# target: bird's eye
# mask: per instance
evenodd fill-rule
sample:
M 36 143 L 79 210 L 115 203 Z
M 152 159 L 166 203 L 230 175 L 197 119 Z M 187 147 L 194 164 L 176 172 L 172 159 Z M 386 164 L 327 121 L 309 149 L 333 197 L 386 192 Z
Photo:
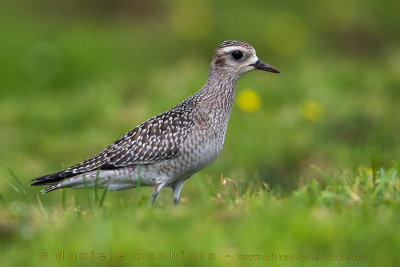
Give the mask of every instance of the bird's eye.
M 231 53 L 233 57 L 234 58 L 238 60 L 239 59 L 243 57 L 243 53 L 240 51 L 236 50 Z

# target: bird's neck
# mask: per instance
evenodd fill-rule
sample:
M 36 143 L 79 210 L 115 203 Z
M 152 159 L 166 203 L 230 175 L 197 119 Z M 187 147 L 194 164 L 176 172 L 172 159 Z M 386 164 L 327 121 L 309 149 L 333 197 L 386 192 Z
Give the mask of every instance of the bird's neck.
M 206 83 L 203 87 L 199 92 L 202 96 L 203 99 L 209 101 L 213 103 L 213 108 L 221 109 L 227 112 L 229 116 L 234 98 L 236 85 L 239 77 L 229 76 L 223 73 L 210 72 Z

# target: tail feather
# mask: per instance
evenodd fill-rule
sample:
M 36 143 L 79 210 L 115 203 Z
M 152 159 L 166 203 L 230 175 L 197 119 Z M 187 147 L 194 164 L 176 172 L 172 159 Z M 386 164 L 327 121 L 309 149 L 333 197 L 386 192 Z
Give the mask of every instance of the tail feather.
M 52 191 L 57 189 L 57 186 L 56 185 L 52 185 L 48 187 L 45 187 L 47 188 L 41 190 L 40 192 L 43 194 L 48 193 Z
M 68 173 L 64 171 L 59 171 L 61 172 L 58 172 L 42 176 L 31 180 L 32 181 L 36 181 L 30 185 L 32 186 L 49 185 L 52 185 L 66 178 L 73 176 L 71 173 Z

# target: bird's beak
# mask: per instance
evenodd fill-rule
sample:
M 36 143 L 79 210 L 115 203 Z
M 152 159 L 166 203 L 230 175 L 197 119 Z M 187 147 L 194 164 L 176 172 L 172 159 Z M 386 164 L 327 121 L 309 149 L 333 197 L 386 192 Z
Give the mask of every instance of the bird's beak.
M 263 70 L 270 72 L 276 73 L 280 73 L 276 68 L 260 60 L 258 60 L 253 64 L 250 65 L 252 66 L 256 69 Z

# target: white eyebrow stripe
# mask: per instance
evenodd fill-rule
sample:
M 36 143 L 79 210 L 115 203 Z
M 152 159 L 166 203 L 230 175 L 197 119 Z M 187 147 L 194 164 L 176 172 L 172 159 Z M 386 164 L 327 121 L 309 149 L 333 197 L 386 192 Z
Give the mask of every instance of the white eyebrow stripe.
M 222 52 L 229 53 L 236 50 L 242 51 L 247 49 L 241 46 L 227 46 L 229 47 L 224 47 L 222 50 Z

